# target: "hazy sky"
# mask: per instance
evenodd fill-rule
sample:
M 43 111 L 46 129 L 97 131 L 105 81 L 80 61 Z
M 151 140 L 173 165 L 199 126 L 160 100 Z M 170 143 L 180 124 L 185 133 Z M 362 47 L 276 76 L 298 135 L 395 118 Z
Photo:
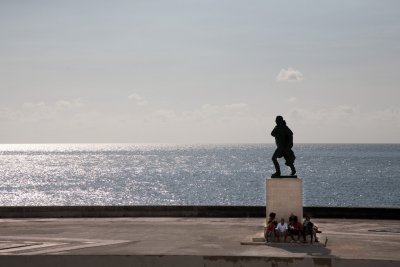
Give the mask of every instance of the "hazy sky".
M 400 1 L 348 1 L 221 1 L 192 1 L 186 0 L 144 1 L 33 1 L 1 0 L 0 8 L 0 143 L 117 142 L 175 142 L 180 143 L 275 142 L 270 135 L 276 114 L 283 115 L 295 135 L 295 142 L 400 142 Z

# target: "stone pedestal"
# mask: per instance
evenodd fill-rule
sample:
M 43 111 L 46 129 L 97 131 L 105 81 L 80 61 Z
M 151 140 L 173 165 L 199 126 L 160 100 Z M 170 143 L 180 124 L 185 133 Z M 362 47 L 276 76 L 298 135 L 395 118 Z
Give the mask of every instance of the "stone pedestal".
M 303 183 L 302 179 L 298 178 L 266 178 L 266 219 L 268 222 L 269 213 L 273 212 L 276 213 L 276 220 L 279 222 L 281 218 L 284 218 L 287 223 L 288 219 L 291 213 L 299 217 L 298 218 L 300 223 L 303 218 Z

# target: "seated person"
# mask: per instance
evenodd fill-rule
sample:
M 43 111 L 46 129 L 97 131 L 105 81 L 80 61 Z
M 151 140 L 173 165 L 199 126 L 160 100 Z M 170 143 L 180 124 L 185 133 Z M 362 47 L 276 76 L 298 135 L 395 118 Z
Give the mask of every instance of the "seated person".
M 305 243 L 306 241 L 306 236 L 309 235 L 310 235 L 311 238 L 310 243 L 314 242 L 313 241 L 313 238 L 316 234 L 314 230 L 314 224 L 311 222 L 310 217 L 311 216 L 306 215 L 305 219 L 303 223 L 303 238 Z
M 298 222 L 298 217 L 296 216 L 294 216 L 293 220 L 289 225 L 288 229 L 288 233 L 292 239 L 291 242 L 298 241 L 296 242 L 300 242 L 300 237 L 302 234 L 302 228 L 303 228 L 300 222 Z M 294 235 L 295 237 L 297 234 L 297 240 L 294 239 Z
M 314 222 L 313 226 L 314 234 L 314 240 L 315 242 L 319 242 L 319 239 L 317 237 L 317 233 L 321 233 L 321 232 L 318 228 L 318 227 Z
M 284 242 L 286 242 L 287 236 L 288 225 L 287 224 L 283 218 L 282 218 L 280 223 L 278 223 L 275 229 L 277 238 L 277 241 L 280 242 L 280 237 L 283 236 L 284 238 Z
M 275 232 L 276 224 L 277 226 L 277 221 L 275 220 L 276 214 L 273 212 L 272 211 L 269 215 L 269 219 L 267 223 L 267 225 L 264 230 L 264 236 L 267 243 L 271 241 L 274 236 L 276 236 Z
M 311 236 L 311 240 L 310 243 L 312 243 L 314 238 L 314 242 L 319 242 L 318 238 L 317 237 L 317 233 L 321 233 L 321 231 L 319 231 L 317 226 L 310 220 L 310 216 L 307 215 L 303 223 L 303 234 L 304 242 L 306 242 L 306 236 L 309 235 Z
M 295 215 L 292 213 L 291 212 L 289 219 L 289 224 L 293 222 L 294 220 Z

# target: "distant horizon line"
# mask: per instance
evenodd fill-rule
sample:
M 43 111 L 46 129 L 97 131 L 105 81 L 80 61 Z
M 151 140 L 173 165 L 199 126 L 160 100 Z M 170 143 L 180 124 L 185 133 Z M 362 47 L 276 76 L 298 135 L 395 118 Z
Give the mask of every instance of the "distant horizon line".
M 247 145 L 256 144 L 276 144 L 273 142 L 200 142 L 196 143 L 196 142 L 189 143 L 189 142 L 185 143 L 171 142 L 92 142 L 94 143 L 88 142 L 58 142 L 40 143 L 33 142 L 31 143 L 0 143 L 0 145 L 66 145 L 70 144 L 85 145 L 97 145 L 118 144 L 122 144 L 149 145 L 153 144 L 164 145 L 232 145 L 249 144 Z M 370 145 L 377 144 L 383 145 L 386 144 L 400 144 L 400 143 L 378 142 L 298 142 L 293 145 L 300 144 L 339 144 L 337 145 L 344 144 L 372 144 Z

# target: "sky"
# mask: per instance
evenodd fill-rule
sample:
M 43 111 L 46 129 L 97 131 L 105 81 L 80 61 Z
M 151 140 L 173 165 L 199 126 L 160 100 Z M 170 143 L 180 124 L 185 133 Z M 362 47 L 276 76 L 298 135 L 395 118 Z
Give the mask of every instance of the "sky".
M 85 0 L 45 1 L 1 0 L 0 8 L 0 143 L 274 143 L 271 133 L 276 115 L 282 115 L 293 132 L 295 143 L 400 143 L 400 90 L 399 86 L 400 54 L 400 1 L 339 0 L 335 1 L 301 1 L 169 0 L 91 1 Z

